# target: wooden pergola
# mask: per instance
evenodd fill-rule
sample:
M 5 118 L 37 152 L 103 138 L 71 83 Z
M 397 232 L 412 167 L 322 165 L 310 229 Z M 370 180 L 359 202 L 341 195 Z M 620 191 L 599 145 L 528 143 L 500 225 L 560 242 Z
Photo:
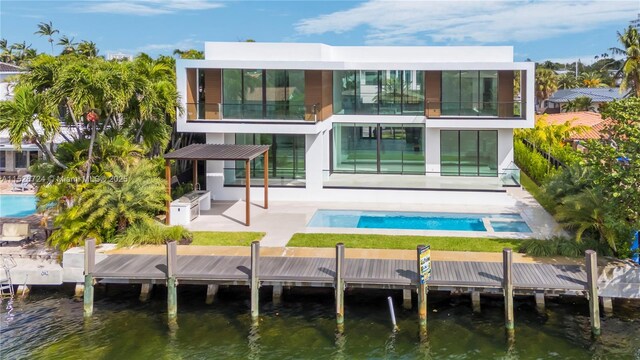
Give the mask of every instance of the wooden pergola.
M 194 191 L 197 187 L 198 181 L 197 177 L 199 160 L 213 160 L 224 161 L 229 160 L 245 162 L 245 189 L 246 215 L 245 222 L 246 226 L 250 226 L 250 161 L 262 155 L 264 156 L 264 209 L 268 208 L 268 158 L 269 145 L 246 145 L 224 144 L 193 144 L 164 155 L 165 161 L 165 166 L 166 186 L 168 197 L 166 204 L 166 224 L 170 224 L 171 182 L 171 173 L 170 160 L 193 160 L 193 181 Z

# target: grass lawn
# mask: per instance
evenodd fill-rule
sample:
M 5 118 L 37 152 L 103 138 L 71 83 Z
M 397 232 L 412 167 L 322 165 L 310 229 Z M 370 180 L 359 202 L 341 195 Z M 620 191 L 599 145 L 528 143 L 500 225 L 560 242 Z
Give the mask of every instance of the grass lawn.
M 260 240 L 264 237 L 265 233 L 261 232 L 221 232 L 201 231 L 193 232 L 193 240 L 191 245 L 202 245 L 225 246 L 249 246 L 252 241 Z
M 521 172 L 521 184 L 541 205 L 545 210 L 551 214 L 555 214 L 555 205 L 548 195 L 531 179 L 523 172 Z
M 385 235 L 355 234 L 337 234 L 295 233 L 287 245 L 291 247 L 334 247 L 336 243 L 342 242 L 348 248 L 385 249 L 416 249 L 416 246 L 422 244 L 430 244 L 432 250 L 462 251 L 485 252 L 500 252 L 505 248 L 512 248 L 515 252 L 523 241 L 515 239 L 496 239 L 465 237 L 425 236 L 407 236 Z

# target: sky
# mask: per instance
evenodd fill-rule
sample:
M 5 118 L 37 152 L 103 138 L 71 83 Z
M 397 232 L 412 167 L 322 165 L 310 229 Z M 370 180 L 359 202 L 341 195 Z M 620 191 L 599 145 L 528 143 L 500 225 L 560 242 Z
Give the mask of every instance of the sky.
M 617 46 L 616 31 L 621 31 L 640 16 L 640 0 L 627 1 L 621 0 L 576 1 L 572 0 L 521 1 L 517 0 L 489 1 L 395 1 L 379 0 L 357 1 L 231 1 L 187 0 L 146 0 L 60 1 L 0 0 L 0 37 L 11 43 L 25 41 L 41 52 L 52 52 L 47 39 L 34 34 L 39 22 L 51 22 L 60 33 L 76 40 L 89 40 L 96 43 L 102 56 L 111 53 L 135 54 L 141 52 L 170 55 L 174 49 L 204 49 L 204 41 L 240 41 L 251 39 L 260 42 L 319 42 L 331 45 L 507 45 L 514 46 L 515 60 L 572 62 L 578 59 L 585 63 L 594 62 L 594 56 L 607 52 L 610 47 Z M 58 53 L 63 49 L 58 46 L 53 50 Z

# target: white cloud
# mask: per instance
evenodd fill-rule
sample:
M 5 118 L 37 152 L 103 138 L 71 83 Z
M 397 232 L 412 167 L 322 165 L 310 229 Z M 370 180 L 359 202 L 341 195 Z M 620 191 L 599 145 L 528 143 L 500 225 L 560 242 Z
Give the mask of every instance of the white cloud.
M 186 50 L 189 49 L 198 49 L 202 48 L 203 41 L 192 38 L 188 38 L 172 43 L 157 43 L 140 46 L 136 48 L 107 50 L 106 53 L 120 53 L 135 54 L 143 52 L 152 54 L 163 53 L 166 55 L 171 55 L 172 51 L 176 49 Z
M 180 11 L 189 11 L 215 9 L 225 6 L 222 3 L 205 0 L 139 0 L 123 1 L 109 0 L 111 1 L 93 2 L 86 2 L 74 5 L 73 10 L 77 12 L 90 13 L 101 13 L 120 14 L 149 16 L 174 13 Z
M 623 25 L 634 18 L 640 10 L 640 6 L 637 0 L 630 1 L 622 0 L 579 1 L 575 0 L 539 1 L 506 0 L 496 1 L 452 1 L 442 0 L 420 1 L 399 1 L 371 0 L 349 9 L 304 19 L 296 24 L 298 34 L 305 35 L 329 33 L 343 33 L 361 27 L 366 27 L 365 42 L 369 44 L 422 44 L 428 39 L 435 42 L 496 43 L 512 41 L 529 41 L 550 38 L 560 35 L 577 33 L 598 28 L 604 24 L 617 23 Z

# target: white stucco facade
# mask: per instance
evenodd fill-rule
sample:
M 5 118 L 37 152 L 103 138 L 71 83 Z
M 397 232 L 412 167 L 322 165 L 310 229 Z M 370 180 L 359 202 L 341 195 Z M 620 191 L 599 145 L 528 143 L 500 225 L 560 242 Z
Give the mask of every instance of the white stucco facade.
M 271 183 L 270 198 L 274 200 L 291 201 L 301 200 L 326 201 L 431 203 L 507 203 L 511 201 L 502 188 L 500 177 L 513 161 L 513 129 L 534 127 L 534 63 L 513 62 L 513 47 L 335 47 L 322 44 L 234 43 L 206 42 L 205 47 L 205 60 L 177 60 L 177 85 L 183 105 L 187 107 L 188 89 L 187 71 L 194 69 L 276 69 L 315 71 L 358 70 L 382 71 L 389 70 L 418 71 L 512 71 L 521 73 L 521 115 L 517 117 L 510 116 L 464 117 L 449 116 L 429 117 L 425 114 L 401 115 L 355 115 L 333 114 L 320 121 L 245 118 L 241 119 L 188 119 L 184 111 L 178 117 L 177 129 L 181 132 L 205 133 L 207 143 L 234 144 L 238 134 L 259 134 L 296 135 L 304 138 L 304 165 L 305 177 L 300 181 L 284 184 L 276 179 Z M 420 149 L 424 156 L 424 185 L 413 175 L 382 176 L 376 173 L 337 177 L 332 165 L 336 143 L 331 130 L 339 123 L 358 124 L 377 124 L 419 127 L 423 132 Z M 455 179 L 441 174 L 441 130 L 479 131 L 495 131 L 497 140 L 497 176 L 493 179 L 481 178 Z M 239 200 L 244 198 L 244 187 L 234 185 L 233 162 L 218 162 L 208 161 L 206 165 L 206 186 L 215 200 Z M 258 186 L 251 189 L 254 200 L 260 198 L 263 190 Z M 366 186 L 359 185 L 362 179 L 369 181 Z

